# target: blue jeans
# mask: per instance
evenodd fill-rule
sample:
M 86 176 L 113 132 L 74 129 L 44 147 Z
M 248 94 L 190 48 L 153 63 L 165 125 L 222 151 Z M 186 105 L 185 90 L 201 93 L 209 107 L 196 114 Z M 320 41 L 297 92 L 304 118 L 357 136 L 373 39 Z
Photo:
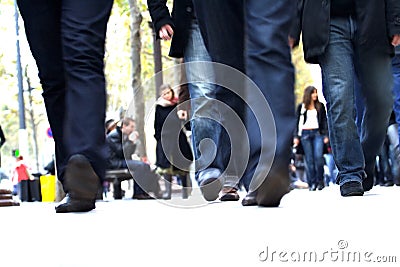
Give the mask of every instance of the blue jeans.
M 229 154 L 229 149 L 226 149 L 226 145 L 221 137 L 224 132 L 220 124 L 222 116 L 218 107 L 215 101 L 217 98 L 217 88 L 215 84 L 215 75 L 213 70 L 210 66 L 211 60 L 210 56 L 205 46 L 197 20 L 193 20 L 189 33 L 188 42 L 184 52 L 184 59 L 185 63 L 194 63 L 186 65 L 186 73 L 189 84 L 189 89 L 191 100 L 192 116 L 191 120 L 192 138 L 195 160 L 196 181 L 200 184 L 205 180 L 209 178 L 218 178 L 225 169 L 225 163 Z M 236 187 L 237 181 L 227 181 L 226 186 Z
M 282 0 L 278 1 L 268 0 L 252 0 L 246 2 L 246 25 L 247 29 L 246 48 L 246 73 L 256 84 L 268 103 L 275 123 L 274 127 L 262 127 L 252 113 L 248 112 L 246 121 L 250 143 L 250 158 L 243 182 L 246 188 L 253 181 L 266 178 L 258 189 L 262 191 L 269 187 L 268 180 L 280 180 L 282 184 L 288 183 L 289 177 L 288 168 L 291 155 L 291 147 L 295 125 L 294 94 L 294 71 L 291 61 L 289 48 L 287 44 L 287 37 L 294 8 L 292 1 Z M 256 113 L 261 114 L 257 109 L 262 107 L 258 104 L 257 94 L 248 91 L 248 104 L 255 109 Z M 272 159 L 272 165 L 269 171 L 263 168 L 271 163 L 263 159 Z M 259 193 L 259 200 L 269 197 Z M 276 134 L 276 144 L 272 144 L 272 138 Z M 275 149 L 275 156 L 271 155 Z M 255 190 L 250 186 L 250 191 Z
M 310 188 L 313 185 L 317 185 L 323 182 L 324 165 L 323 150 L 323 136 L 320 134 L 318 129 L 314 129 L 312 130 L 303 130 L 301 137 L 301 143 L 303 147 L 305 158 L 306 165 L 307 181 Z
M 337 174 L 338 171 L 334 161 L 333 156 L 331 153 L 327 153 L 329 154 L 324 154 L 324 158 L 327 166 L 329 170 L 329 179 L 326 179 L 326 185 L 329 185 L 329 183 L 333 183 L 334 184 L 336 180 Z
M 373 175 L 375 159 L 383 143 L 385 137 L 393 102 L 392 93 L 391 63 L 389 54 L 377 53 L 371 49 L 367 51 L 355 39 L 356 23 L 351 17 L 333 18 L 331 20 L 331 26 L 329 43 L 324 53 L 319 60 L 322 72 L 324 86 L 323 91 L 327 104 L 328 123 L 330 140 L 335 161 L 339 171 L 337 181 L 339 185 L 352 181 L 362 182 L 366 172 L 368 176 Z M 361 93 L 364 99 L 365 106 L 361 126 L 361 137 L 357 132 L 355 120 L 354 73 L 356 74 L 361 86 Z
M 394 83 L 393 87 L 394 103 L 393 108 L 395 113 L 396 121 L 398 125 L 399 137 L 400 135 L 400 54 L 397 54 L 392 60 L 392 71 Z

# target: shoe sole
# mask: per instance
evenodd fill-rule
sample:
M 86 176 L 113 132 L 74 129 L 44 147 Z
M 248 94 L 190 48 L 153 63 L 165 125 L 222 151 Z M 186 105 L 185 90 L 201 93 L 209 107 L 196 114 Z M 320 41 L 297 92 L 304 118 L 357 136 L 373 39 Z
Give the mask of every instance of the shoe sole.
M 212 178 L 205 180 L 200 186 L 201 191 L 205 200 L 209 201 L 213 201 L 217 199 L 219 195 L 219 193 L 222 189 L 222 185 L 221 181 L 217 178 Z
M 77 154 L 72 156 L 69 160 L 66 168 L 64 182 L 66 188 L 72 199 L 91 200 L 95 200 L 96 198 L 98 189 L 100 185 L 100 179 L 94 171 L 90 163 L 85 156 Z
M 80 200 L 70 200 L 70 203 L 65 203 L 58 205 L 55 209 L 57 214 L 58 213 L 62 213 L 79 212 L 88 212 L 94 209 L 95 209 L 95 203 L 94 201 Z
M 358 196 L 363 196 L 364 192 L 352 192 L 348 193 L 344 195 L 341 196 L 345 197 Z

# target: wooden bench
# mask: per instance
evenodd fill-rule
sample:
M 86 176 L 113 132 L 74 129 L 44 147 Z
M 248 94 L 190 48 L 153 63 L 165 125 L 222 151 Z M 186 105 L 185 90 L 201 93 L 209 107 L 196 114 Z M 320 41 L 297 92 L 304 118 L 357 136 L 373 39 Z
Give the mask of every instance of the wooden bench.
M 121 182 L 127 180 L 133 179 L 132 175 L 131 174 L 127 168 L 125 169 L 121 169 L 107 170 L 106 173 L 105 180 L 111 182 L 113 185 L 113 195 L 114 199 L 122 199 L 123 197 L 121 186 Z

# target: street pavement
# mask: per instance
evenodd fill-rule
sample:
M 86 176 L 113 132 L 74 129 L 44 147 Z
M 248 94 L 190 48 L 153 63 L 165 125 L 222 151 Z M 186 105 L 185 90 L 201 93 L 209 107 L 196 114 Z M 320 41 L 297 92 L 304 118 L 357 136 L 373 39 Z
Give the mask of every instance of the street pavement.
M 294 190 L 284 197 L 279 208 L 242 207 L 240 202 L 217 202 L 199 205 L 199 191 L 195 188 L 192 193 L 194 200 L 181 200 L 176 193 L 171 201 L 141 200 L 128 199 L 97 202 L 95 210 L 88 213 L 56 214 L 54 210 L 55 203 L 23 203 L 18 207 L 0 207 L 0 267 L 12 266 L 21 267 L 52 267 L 155 266 L 340 266 L 399 266 L 400 253 L 398 244 L 400 240 L 399 221 L 400 187 L 384 187 L 376 186 L 362 197 L 341 198 L 338 186 L 331 186 L 320 191 Z

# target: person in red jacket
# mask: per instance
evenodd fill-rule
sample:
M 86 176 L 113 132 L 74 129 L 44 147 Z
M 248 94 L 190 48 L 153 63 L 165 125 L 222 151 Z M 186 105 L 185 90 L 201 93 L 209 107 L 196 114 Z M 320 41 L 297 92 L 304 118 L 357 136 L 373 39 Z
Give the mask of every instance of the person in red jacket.
M 12 180 L 14 185 L 14 191 L 17 191 L 21 201 L 27 201 L 28 199 L 28 187 L 26 183 L 30 179 L 29 170 L 28 166 L 25 163 L 22 156 L 21 155 L 16 158 L 16 165 L 14 171 Z

